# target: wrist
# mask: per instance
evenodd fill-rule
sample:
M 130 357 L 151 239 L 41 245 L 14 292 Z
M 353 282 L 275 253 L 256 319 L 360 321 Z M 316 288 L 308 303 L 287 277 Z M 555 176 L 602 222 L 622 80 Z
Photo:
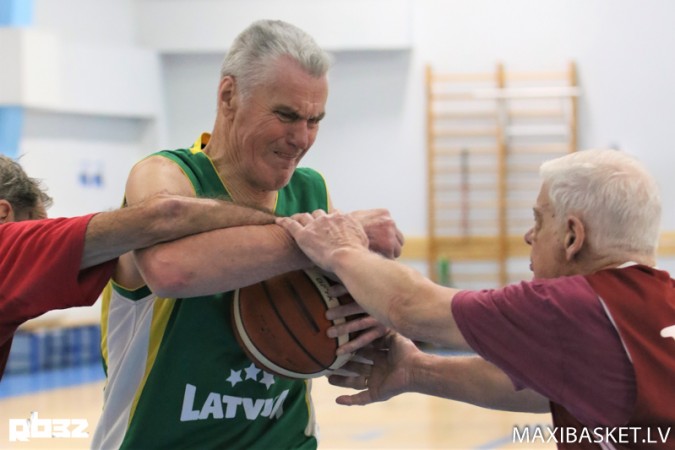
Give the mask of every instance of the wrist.
M 368 249 L 350 247 L 344 246 L 346 247 L 339 247 L 330 252 L 328 259 L 325 263 L 329 266 L 327 270 L 328 270 L 339 275 L 343 270 L 347 270 L 351 267 L 358 265 L 355 261 L 364 252 L 369 253 Z
M 438 362 L 435 362 L 439 357 L 420 351 L 411 355 L 409 365 L 410 365 L 409 388 L 411 392 L 433 395 L 434 390 L 429 388 L 437 384 L 435 379 L 438 371 Z
M 288 251 L 288 257 L 287 261 L 288 267 L 288 271 L 295 270 L 302 270 L 309 269 L 315 266 L 315 265 L 305 254 L 300 248 L 297 243 L 287 231 L 277 224 L 271 224 L 269 227 L 272 233 L 282 244 Z

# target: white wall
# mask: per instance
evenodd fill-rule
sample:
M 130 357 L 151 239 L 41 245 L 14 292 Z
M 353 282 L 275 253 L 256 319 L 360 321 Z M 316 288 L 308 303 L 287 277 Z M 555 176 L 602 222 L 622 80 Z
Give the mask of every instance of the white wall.
M 673 189 L 670 173 L 675 161 L 675 152 L 670 150 L 675 134 L 671 122 L 675 114 L 675 60 L 669 56 L 675 37 L 675 3 L 665 0 L 549 0 L 371 0 L 345 3 L 339 0 L 294 0 L 281 4 L 268 0 L 36 0 L 36 27 L 68 41 L 104 47 L 110 45 L 157 52 L 161 60 L 161 77 L 146 77 L 139 89 L 158 89 L 158 114 L 168 121 L 141 118 L 130 128 L 120 116 L 108 122 L 115 135 L 129 132 L 140 139 L 132 143 L 94 137 L 78 138 L 78 145 L 94 153 L 111 151 L 125 154 L 120 160 L 130 161 L 158 148 L 186 146 L 202 131 L 209 131 L 213 124 L 218 67 L 228 40 L 256 18 L 285 18 L 311 29 L 336 55 L 326 116 L 316 143 L 304 161 L 326 174 L 336 206 L 346 210 L 382 206 L 389 208 L 407 235 L 422 236 L 426 229 L 424 100 L 423 73 L 425 63 L 456 71 L 491 70 L 498 60 L 514 71 L 562 68 L 570 59 L 576 60 L 582 92 L 580 103 L 580 146 L 586 147 L 615 145 L 640 157 L 657 176 L 665 194 Z M 48 144 L 64 150 L 72 144 L 63 136 L 28 136 L 25 147 L 49 161 Z M 66 175 L 52 169 L 46 183 L 58 185 L 58 197 L 78 198 L 81 192 L 59 178 Z M 675 207 L 667 200 L 664 204 L 664 229 L 675 230 Z M 55 165 L 29 162 L 38 171 Z M 80 123 L 76 116 L 66 114 L 66 123 Z M 187 30 L 178 41 L 171 29 Z M 91 125 L 82 117 L 82 127 Z M 221 23 L 223 30 L 212 29 Z
M 24 112 L 24 124 L 19 145 L 22 163 L 30 175 L 42 179 L 55 201 L 49 216 L 72 216 L 119 206 L 122 199 L 126 177 L 131 166 L 144 155 L 156 149 L 163 134 L 164 105 L 162 96 L 160 58 L 156 51 L 136 45 L 136 2 L 132 0 L 35 0 L 34 24 L 22 29 L 0 29 L 0 55 L 7 64 L 0 73 L 0 103 L 21 106 Z M 93 182 L 95 174 L 101 182 Z
M 288 21 L 312 34 L 319 44 L 329 50 L 386 49 L 409 47 L 411 35 L 410 11 L 412 0 L 287 0 L 281 1 L 257 0 L 137 0 L 139 39 L 143 45 L 155 48 L 164 53 L 184 53 L 222 52 L 243 28 L 255 20 L 268 18 Z
M 34 4 L 34 27 L 57 35 L 68 41 L 77 42 L 86 42 L 92 44 L 113 44 L 121 46 L 133 46 L 137 44 L 137 0 L 32 0 Z
M 580 104 L 580 147 L 616 146 L 637 156 L 648 165 L 660 182 L 664 193 L 673 192 L 671 169 L 675 164 L 675 129 L 671 124 L 675 114 L 675 60 L 670 57 L 675 36 L 675 29 L 672 25 L 675 14 L 675 2 L 664 0 L 641 1 L 635 0 L 421 0 L 415 3 L 414 45 L 418 63 L 430 62 L 455 70 L 490 69 L 498 59 L 514 70 L 535 70 L 560 66 L 570 59 L 576 60 L 582 93 Z M 664 201 L 664 228 L 675 229 L 675 208 L 672 202 Z
M 346 210 L 379 206 L 389 207 L 406 235 L 424 235 L 426 226 L 425 203 L 425 155 L 423 69 L 426 62 L 451 71 L 492 70 L 498 60 L 513 70 L 533 70 L 562 69 L 571 60 L 576 61 L 581 88 L 579 144 L 581 148 L 617 146 L 638 156 L 656 174 L 665 193 L 671 189 L 670 172 L 675 162 L 675 153 L 670 148 L 675 137 L 671 121 L 675 114 L 675 90 L 670 85 L 675 76 L 675 60 L 668 57 L 675 34 L 671 19 L 675 16 L 675 4 L 667 0 L 651 0 L 648 6 L 636 0 L 418 0 L 411 2 L 412 42 L 410 49 L 383 51 L 335 51 L 336 63 L 330 75 L 331 85 L 326 117 L 315 145 L 304 162 L 323 171 L 329 180 L 336 205 Z M 173 54 L 164 66 L 171 142 L 178 146 L 190 140 L 201 122 L 203 131 L 212 126 L 215 74 L 222 55 L 208 52 L 200 57 Z M 664 202 L 664 228 L 675 229 L 675 210 L 670 202 Z M 194 98 L 188 104 L 185 93 L 189 90 Z M 374 14 L 366 18 L 376 24 L 378 16 Z
M 120 207 L 123 198 L 124 187 L 129 169 L 141 156 L 140 149 L 147 123 L 132 118 L 117 118 L 48 113 L 28 110 L 26 114 L 22 146 L 21 164 L 31 176 L 43 180 L 54 203 L 49 212 L 50 217 L 71 216 Z
M 389 209 L 407 235 L 424 235 L 426 226 L 425 155 L 423 127 L 419 120 L 411 117 L 410 92 L 423 93 L 422 86 L 410 86 L 413 57 L 411 51 L 393 51 L 389 52 L 343 52 L 336 54 L 335 65 L 330 76 L 330 90 L 326 117 L 322 123 L 318 139 L 302 163 L 318 168 L 328 179 L 334 206 L 346 210 L 385 207 Z

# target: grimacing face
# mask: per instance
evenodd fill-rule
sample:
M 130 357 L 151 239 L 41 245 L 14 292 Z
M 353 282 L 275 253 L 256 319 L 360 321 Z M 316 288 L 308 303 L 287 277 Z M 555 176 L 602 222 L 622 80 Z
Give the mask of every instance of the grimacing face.
M 253 189 L 264 191 L 277 191 L 288 183 L 299 162 L 315 141 L 319 127 L 319 123 L 324 116 L 328 90 L 327 76 L 316 78 L 307 73 L 293 60 L 281 58 L 271 70 L 268 83 L 253 88 L 248 98 L 240 102 L 234 117 L 233 132 L 233 145 L 240 172 Z

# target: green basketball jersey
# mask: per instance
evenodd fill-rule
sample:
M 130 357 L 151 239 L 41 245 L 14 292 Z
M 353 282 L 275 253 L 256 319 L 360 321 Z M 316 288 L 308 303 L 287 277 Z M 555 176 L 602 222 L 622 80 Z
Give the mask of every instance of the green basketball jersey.
M 235 449 L 315 449 L 317 445 L 313 409 L 310 396 L 311 381 L 294 381 L 274 376 L 256 367 L 241 350 L 233 334 L 230 315 L 233 292 L 188 299 L 165 299 L 156 297 L 146 287 L 131 292 L 111 282 L 104 294 L 102 321 L 102 348 L 108 376 L 103 413 L 94 438 L 94 447 L 140 449 L 158 448 Z M 327 208 L 327 191 L 323 178 L 312 169 L 298 168 L 286 187 L 279 191 L 275 214 L 283 216 Z M 190 149 L 158 152 L 179 165 L 194 186 L 197 196 L 225 198 L 230 197 L 211 161 L 198 145 Z

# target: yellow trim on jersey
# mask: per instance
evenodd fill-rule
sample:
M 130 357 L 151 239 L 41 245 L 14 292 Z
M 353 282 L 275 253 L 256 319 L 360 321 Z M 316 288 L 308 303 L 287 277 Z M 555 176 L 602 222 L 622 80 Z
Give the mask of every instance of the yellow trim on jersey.
M 311 393 L 312 383 L 311 379 L 304 380 L 305 386 L 305 403 L 307 408 L 308 414 L 308 421 L 304 431 L 305 436 L 316 436 L 316 420 L 315 411 L 312 400 Z
M 211 134 L 205 132 L 200 135 L 190 149 L 191 154 L 203 153 L 202 147 L 208 144 L 210 141 Z M 227 194 L 230 199 L 233 199 L 225 183 L 212 160 L 208 154 L 204 153 L 204 154 L 211 165 L 220 182 Z M 190 179 L 186 174 L 186 176 L 190 181 Z
M 212 134 L 204 132 L 196 139 L 193 145 L 190 149 L 190 152 L 194 154 L 198 153 L 202 151 L 202 147 L 208 144 L 210 140 Z
M 319 175 L 323 181 L 325 190 L 326 192 L 326 202 L 327 212 L 332 212 L 333 208 L 332 202 L 329 191 L 327 182 L 322 172 L 316 171 Z
M 102 293 L 101 316 L 101 349 L 102 357 L 107 372 L 108 362 L 108 327 L 110 303 L 112 292 L 112 279 L 106 285 Z
M 153 367 L 170 317 L 177 299 L 167 298 L 155 298 L 153 308 L 153 316 L 150 327 L 150 336 L 144 375 L 135 393 L 129 416 L 129 425 L 131 423 L 142 392 L 147 381 L 149 374 Z

